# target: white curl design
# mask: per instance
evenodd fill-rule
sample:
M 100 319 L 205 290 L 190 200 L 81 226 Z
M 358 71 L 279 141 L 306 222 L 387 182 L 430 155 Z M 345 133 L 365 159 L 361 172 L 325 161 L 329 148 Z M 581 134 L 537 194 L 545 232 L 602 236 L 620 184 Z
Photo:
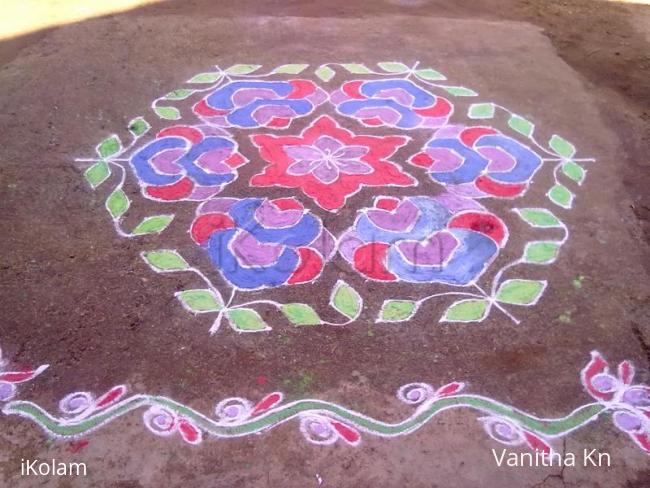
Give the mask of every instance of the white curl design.
M 324 416 L 312 414 L 300 416 L 300 430 L 307 441 L 319 445 L 329 445 L 334 443 L 338 440 L 339 435 L 331 425 L 328 418 Z
M 174 433 L 177 427 L 176 416 L 168 410 L 157 406 L 153 406 L 143 413 L 143 418 L 144 424 L 150 431 L 156 435 L 166 437 Z
M 253 406 L 249 400 L 238 397 L 233 397 L 222 400 L 215 406 L 215 415 L 222 424 L 229 424 L 238 423 L 243 421 L 250 417 Z
M 524 435 L 520 427 L 514 423 L 502 417 L 482 417 L 477 420 L 482 421 L 485 432 L 493 439 L 503 444 L 511 446 L 517 446 L 525 443 Z
M 90 392 L 75 392 L 67 395 L 60 400 L 59 405 L 59 409 L 66 415 L 77 417 L 83 417 L 88 415 L 95 410 L 95 398 Z
M 416 405 L 434 397 L 435 395 L 435 391 L 433 387 L 426 383 L 410 383 L 400 387 L 397 393 L 397 398 L 403 402 L 412 405 Z

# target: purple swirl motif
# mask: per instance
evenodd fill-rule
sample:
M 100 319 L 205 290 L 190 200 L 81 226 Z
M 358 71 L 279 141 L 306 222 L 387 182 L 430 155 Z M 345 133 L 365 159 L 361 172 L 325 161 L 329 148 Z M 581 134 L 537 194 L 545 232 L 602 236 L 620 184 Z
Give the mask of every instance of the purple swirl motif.
M 473 200 L 448 194 L 433 197 L 423 196 L 411 196 L 400 198 L 380 196 L 376 198 L 373 207 L 360 210 L 354 224 L 339 238 L 339 251 L 355 270 L 370 279 L 380 281 L 404 281 L 420 283 L 436 282 L 457 285 L 466 285 L 477 279 L 495 257 L 507 239 L 507 227 L 500 219 Z
M 339 90 L 333 92 L 330 99 L 339 114 L 357 119 L 365 126 L 386 126 L 404 129 L 429 128 L 437 128 L 446 124 L 453 111 L 453 107 L 450 102 L 443 98 L 434 95 L 421 88 L 411 81 L 404 79 L 384 79 L 367 81 L 355 80 L 344 83 Z
M 421 152 L 411 157 L 410 163 L 427 169 L 430 177 L 454 193 L 472 198 L 492 197 L 513 198 L 523 195 L 532 181 L 533 176 L 542 165 L 542 160 L 539 155 L 526 146 L 514 139 L 504 135 L 491 127 L 467 127 L 450 125 L 437 131 Z
M 286 81 L 262 81 L 258 80 L 232 81 L 225 84 L 197 103 L 193 108 L 194 113 L 207 123 L 222 127 L 256 128 L 260 127 L 281 128 L 287 127 L 293 119 L 305 116 L 313 112 L 315 108 L 327 100 L 328 94 L 314 83 L 308 80 L 293 79 Z
M 223 187 L 237 178 L 236 168 L 248 162 L 238 151 L 238 146 L 223 130 L 208 126 L 191 126 L 180 125 L 162 129 L 154 139 L 135 151 L 129 160 L 142 188 L 143 195 L 150 199 L 164 201 L 178 201 L 185 200 L 202 201 L 210 198 L 221 191 Z
M 191 228 L 191 236 L 196 243 L 205 247 L 214 265 L 228 282 L 240 289 L 255 289 L 303 283 L 313 281 L 321 274 L 323 267 L 335 251 L 335 240 L 323 226 L 321 220 L 305 209 L 296 198 L 285 198 L 272 200 L 259 198 L 234 199 L 230 198 L 218 198 L 206 202 L 200 206 Z

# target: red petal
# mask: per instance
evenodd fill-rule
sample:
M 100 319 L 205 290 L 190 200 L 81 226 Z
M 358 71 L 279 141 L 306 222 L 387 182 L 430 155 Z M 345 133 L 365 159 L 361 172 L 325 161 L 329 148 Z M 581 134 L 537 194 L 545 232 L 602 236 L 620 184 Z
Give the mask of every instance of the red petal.
M 465 212 L 451 219 L 448 225 L 449 228 L 466 228 L 486 235 L 491 238 L 500 246 L 505 243 L 507 232 L 506 226 L 499 218 L 492 214 L 479 212 Z
M 642 448 L 645 452 L 650 453 L 650 438 L 648 434 L 644 433 L 640 434 L 632 434 L 631 436 L 638 446 Z
M 635 369 L 633 365 L 630 361 L 622 361 L 618 366 L 618 376 L 622 383 L 627 386 L 631 385 L 635 374 Z
M 202 440 L 202 436 L 201 431 L 188 421 L 182 418 L 179 422 L 178 428 L 180 432 L 183 439 L 187 442 L 191 444 L 199 444 Z
M 48 365 L 43 365 L 34 370 L 30 370 L 15 372 L 8 372 L 0 373 L 0 381 L 11 383 L 16 383 L 25 382 L 30 380 L 34 378 L 47 369 Z
M 319 254 L 310 248 L 304 247 L 297 248 L 299 255 L 299 263 L 297 268 L 289 278 L 287 282 L 289 284 L 294 284 L 308 282 L 319 276 L 323 268 L 323 259 Z
M 391 211 L 398 207 L 399 203 L 398 199 L 390 197 L 382 197 L 376 201 L 375 206 L 376 208 L 384 210 Z
M 201 245 L 205 244 L 213 233 L 217 231 L 234 227 L 235 225 L 230 217 L 221 213 L 211 213 L 202 215 L 195 219 L 191 226 L 190 233 L 192 238 L 197 244 Z
M 475 181 L 475 186 L 480 190 L 484 192 L 498 197 L 509 198 L 518 196 L 524 193 L 528 186 L 526 183 L 520 184 L 507 184 L 498 182 L 487 176 L 483 175 L 478 177 Z
M 271 408 L 275 405 L 282 401 L 283 397 L 282 393 L 278 392 L 273 392 L 265 397 L 253 408 L 251 412 L 251 416 L 257 415 Z
M 89 441 L 85 439 L 80 439 L 82 440 L 75 441 L 71 441 L 69 444 L 69 451 L 73 453 L 77 453 L 87 446 L 89 443 Z
M 288 99 L 296 99 L 303 98 L 311 94 L 316 91 L 316 85 L 312 82 L 308 80 L 290 80 L 289 83 L 293 86 L 293 90 L 290 94 L 285 97 Z
M 434 159 L 429 156 L 426 152 L 422 152 L 413 156 L 410 160 L 411 164 L 426 168 L 430 167 L 434 163 Z
M 114 403 L 118 400 L 125 394 L 127 390 L 123 384 L 118 386 L 114 387 L 106 393 L 97 399 L 95 405 L 97 409 L 104 408 Z
M 165 186 L 148 186 L 146 189 L 146 193 L 155 198 L 161 200 L 170 201 L 179 200 L 189 196 L 194 188 L 194 183 L 189 178 L 185 177 L 173 184 Z
M 357 444 L 360 440 L 360 435 L 358 431 L 340 422 L 336 421 L 330 421 L 332 426 L 346 442 L 353 445 Z
M 290 118 L 273 117 L 265 126 L 270 127 L 283 128 L 288 126 L 290 122 Z
M 236 168 L 240 166 L 246 162 L 246 160 L 241 154 L 237 153 L 235 153 L 225 160 L 225 163 L 229 166 L 233 168 Z
M 531 449 L 536 450 L 542 451 L 544 454 L 549 455 L 552 450 L 551 446 L 545 441 L 539 437 L 529 432 L 525 431 L 523 433 L 527 443 Z
M 173 127 L 166 128 L 160 131 L 157 135 L 160 139 L 162 137 L 172 136 L 176 136 L 184 138 L 190 141 L 195 144 L 199 142 L 203 139 L 203 135 L 201 131 L 195 128 L 187 126 L 171 126 Z
M 362 120 L 366 125 L 373 126 L 379 126 L 383 124 L 383 121 L 378 117 L 372 117 L 374 118 L 370 118 L 362 119 Z
M 414 112 L 422 116 L 431 117 L 442 117 L 450 114 L 452 110 L 452 106 L 449 101 L 443 98 L 438 97 L 435 104 L 431 107 L 422 109 L 415 109 Z
M 451 395 L 456 393 L 461 390 L 465 387 L 465 383 L 461 382 L 452 382 L 441 387 L 434 393 L 438 397 L 442 397 Z
M 614 395 L 612 392 L 604 393 L 597 390 L 592 383 L 594 376 L 608 371 L 609 367 L 607 361 L 596 351 L 591 351 L 591 360 L 581 372 L 581 378 L 583 385 L 592 397 L 599 399 L 608 401 L 612 399 Z
M 228 112 L 227 110 L 220 110 L 214 109 L 208 105 L 205 99 L 193 105 L 193 112 L 199 115 L 210 116 L 215 116 L 222 115 Z
M 280 210 L 288 210 L 293 209 L 304 210 L 304 208 L 300 202 L 294 198 L 291 197 L 287 198 L 280 198 L 272 200 L 270 202 Z
M 382 281 L 394 281 L 398 278 L 388 270 L 385 265 L 389 248 L 389 244 L 379 243 L 370 243 L 360 246 L 354 253 L 354 268 L 361 273 L 372 279 Z
M 466 145 L 470 147 L 474 144 L 477 139 L 484 135 L 496 134 L 499 133 L 495 130 L 487 127 L 470 127 L 465 129 L 461 132 L 460 137 L 461 141 Z
M 344 93 L 350 97 L 356 99 L 362 99 L 367 98 L 360 93 L 360 88 L 364 81 L 349 81 L 351 82 L 344 83 L 341 88 Z

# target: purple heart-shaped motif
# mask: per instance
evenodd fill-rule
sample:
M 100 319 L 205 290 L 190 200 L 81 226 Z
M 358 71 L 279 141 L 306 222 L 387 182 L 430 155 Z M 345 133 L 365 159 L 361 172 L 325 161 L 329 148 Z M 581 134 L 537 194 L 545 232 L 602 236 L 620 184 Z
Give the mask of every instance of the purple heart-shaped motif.
M 274 264 L 283 251 L 284 246 L 280 244 L 266 243 L 261 243 L 251 234 L 245 231 L 240 231 L 232 242 L 232 250 L 241 265 L 246 267 L 263 266 L 268 266 Z
M 298 209 L 293 209 L 281 210 L 271 203 L 265 200 L 255 211 L 255 219 L 263 226 L 267 228 L 281 228 L 288 227 L 297 223 L 303 215 L 303 211 Z
M 400 204 L 394 210 L 390 211 L 379 209 L 371 209 L 367 211 L 367 216 L 373 224 L 382 229 L 394 232 L 400 232 L 408 230 L 415 222 L 419 214 L 419 209 L 411 201 L 405 201 Z
M 407 261 L 416 266 L 438 266 L 444 264 L 454 251 L 458 244 L 457 240 L 451 233 L 442 231 L 435 234 L 424 242 L 412 241 L 403 241 L 398 244 L 398 248 Z

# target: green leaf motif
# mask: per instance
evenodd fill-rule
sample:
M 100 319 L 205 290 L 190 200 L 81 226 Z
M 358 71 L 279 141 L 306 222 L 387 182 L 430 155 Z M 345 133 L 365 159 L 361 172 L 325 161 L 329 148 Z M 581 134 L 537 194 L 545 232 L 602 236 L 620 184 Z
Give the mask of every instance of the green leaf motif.
M 468 111 L 468 117 L 474 119 L 486 119 L 493 118 L 495 113 L 495 108 L 494 104 L 490 103 L 480 103 L 471 105 Z
M 413 316 L 417 310 L 417 303 L 409 300 L 395 300 L 392 299 L 384 301 L 377 321 L 380 322 L 398 322 L 405 321 L 413 317 Z
M 273 70 L 273 73 L 280 74 L 296 74 L 300 73 L 306 69 L 310 65 L 306 64 L 287 64 L 280 66 Z
M 311 306 L 301 303 L 289 303 L 281 306 L 281 311 L 291 323 L 297 326 L 308 326 L 321 324 L 321 320 L 317 313 Z
M 316 69 L 315 73 L 320 79 L 326 82 L 330 80 L 334 77 L 335 73 L 335 71 L 328 66 L 324 65 Z
M 513 113 L 508 121 L 508 124 L 512 129 L 521 134 L 529 137 L 533 134 L 534 130 L 534 124 L 526 119 Z
M 469 88 L 457 86 L 456 87 L 448 86 L 442 86 L 441 88 L 445 90 L 448 93 L 454 96 L 469 97 L 477 96 L 479 94 Z
M 524 208 L 520 209 L 515 209 L 515 212 L 525 221 L 533 227 L 542 228 L 562 228 L 563 226 L 562 222 L 552 213 L 548 210 L 541 208 Z
M 111 171 L 109 165 L 104 161 L 99 161 L 88 168 L 84 173 L 85 178 L 93 189 L 95 189 L 99 186 L 111 175 Z
M 576 163 L 572 161 L 568 161 L 562 165 L 562 172 L 568 177 L 579 184 L 582 184 L 585 178 L 586 174 L 586 170 Z
M 235 309 L 227 310 L 226 314 L 233 328 L 238 331 L 243 332 L 250 332 L 267 331 L 271 329 L 255 310 L 247 308 L 239 308 Z
M 122 148 L 121 141 L 116 135 L 112 135 L 104 140 L 97 146 L 96 150 L 101 158 L 108 158 L 120 152 Z
M 349 72 L 355 74 L 370 74 L 373 72 L 363 64 L 353 63 L 346 63 L 341 66 Z
M 354 320 L 360 315 L 363 305 L 363 301 L 361 297 L 352 287 L 340 279 L 336 284 L 330 298 L 330 304 L 338 311 L 350 319 Z
M 167 228 L 174 218 L 174 215 L 156 215 L 154 216 L 146 217 L 138 224 L 132 232 L 132 235 L 142 235 L 159 233 Z
M 489 302 L 484 299 L 467 299 L 454 302 L 446 311 L 440 322 L 478 322 L 483 320 L 489 311 Z
M 249 74 L 259 69 L 262 65 L 242 64 L 238 64 L 232 66 L 225 70 L 226 73 L 232 75 L 242 75 Z
M 433 81 L 442 80 L 446 80 L 446 77 L 444 75 L 433 69 L 420 69 L 415 71 L 415 74 L 419 77 L 426 80 L 435 80 Z
M 523 261 L 527 263 L 540 264 L 549 264 L 555 261 L 559 253 L 561 243 L 556 241 L 536 241 L 534 242 L 527 243 L 524 250 Z
M 142 256 L 145 261 L 157 272 L 170 272 L 186 270 L 190 268 L 189 264 L 185 260 L 176 250 L 156 250 L 143 253 Z
M 516 305 L 524 305 L 528 306 L 533 305 L 538 301 L 546 287 L 547 282 L 543 281 L 519 279 L 505 280 L 500 286 L 495 298 L 498 302 Z
M 562 157 L 568 158 L 572 157 L 576 153 L 576 149 L 573 145 L 563 138 L 557 135 L 553 135 L 549 141 L 549 146 Z
M 218 72 L 205 72 L 196 75 L 187 82 L 196 84 L 203 83 L 213 83 L 217 81 L 222 77 L 222 73 Z
M 150 129 L 150 125 L 143 117 L 139 117 L 132 120 L 129 124 L 128 128 L 133 136 L 138 137 L 142 135 Z
M 130 205 L 130 201 L 126 195 L 123 190 L 118 188 L 107 198 L 106 203 L 106 207 L 109 212 L 114 220 L 119 219 L 128 209 Z
M 396 62 L 381 62 L 377 64 L 380 68 L 387 72 L 394 73 L 404 73 L 409 71 L 409 67 L 402 63 Z
M 155 107 L 154 110 L 155 112 L 160 118 L 168 120 L 177 120 L 181 118 L 180 111 L 174 107 L 170 107 Z
M 193 313 L 203 313 L 219 311 L 223 306 L 221 297 L 216 296 L 212 290 L 206 289 L 194 289 L 177 292 L 175 295 L 181 302 L 186 309 Z
M 566 187 L 560 184 L 556 184 L 550 189 L 548 193 L 548 197 L 556 204 L 566 209 L 571 208 L 574 196 Z
M 163 98 L 167 100 L 183 100 L 187 98 L 195 92 L 195 90 L 187 89 L 176 89 L 164 96 Z

